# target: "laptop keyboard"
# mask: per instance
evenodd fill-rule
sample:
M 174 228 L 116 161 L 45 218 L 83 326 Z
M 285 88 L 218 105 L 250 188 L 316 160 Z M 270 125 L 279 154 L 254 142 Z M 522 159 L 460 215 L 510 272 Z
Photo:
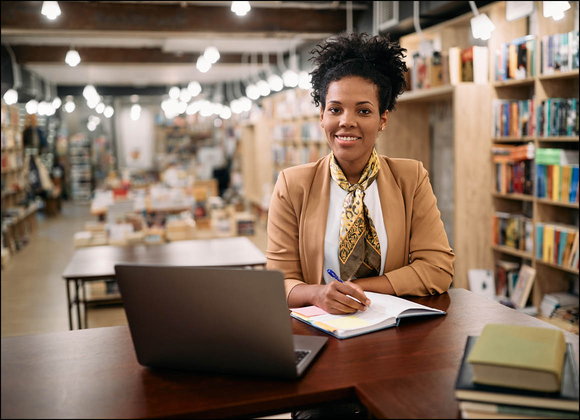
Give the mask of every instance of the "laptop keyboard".
M 296 365 L 297 365 L 312 351 L 308 350 L 295 350 L 296 361 Z

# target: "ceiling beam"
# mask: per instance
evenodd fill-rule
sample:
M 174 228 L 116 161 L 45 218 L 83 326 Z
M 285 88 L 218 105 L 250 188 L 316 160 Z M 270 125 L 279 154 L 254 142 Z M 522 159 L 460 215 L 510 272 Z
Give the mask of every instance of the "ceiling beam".
M 200 53 L 186 53 L 178 54 L 171 52 L 165 52 L 160 48 L 138 48 L 76 47 L 82 60 L 81 64 L 151 64 L 159 63 L 164 64 L 188 64 L 195 63 Z M 69 46 L 44 46 L 22 45 L 11 45 L 17 64 L 64 63 Z M 230 53 L 222 53 L 217 64 L 242 64 L 242 54 Z M 276 64 L 277 59 L 276 54 L 269 53 L 268 58 L 269 64 Z M 262 64 L 263 58 L 262 54 L 257 54 L 257 62 Z M 250 63 L 250 57 L 245 57 L 246 63 Z
M 2 1 L 0 22 L 2 34 L 23 33 L 27 31 L 60 32 L 73 31 L 92 32 L 113 32 L 184 33 L 199 34 L 203 33 L 224 34 L 267 34 L 280 36 L 305 33 L 325 35 L 329 33 L 337 33 L 346 30 L 346 11 L 341 9 L 329 10 L 279 8 L 279 9 L 253 8 L 249 14 L 243 17 L 238 17 L 227 7 L 189 5 L 185 7 L 175 4 L 165 4 L 101 2 L 59 2 L 62 13 L 56 20 L 49 20 L 40 13 L 42 1 L 18 1 L 14 2 Z M 355 17 L 360 11 L 354 11 Z

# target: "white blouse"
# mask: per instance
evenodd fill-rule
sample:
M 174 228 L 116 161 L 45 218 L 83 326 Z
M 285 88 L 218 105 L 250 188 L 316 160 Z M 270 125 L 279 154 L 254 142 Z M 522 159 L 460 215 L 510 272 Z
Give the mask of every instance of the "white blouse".
M 334 280 L 325 270 L 330 269 L 340 276 L 338 252 L 339 248 L 340 229 L 342 206 L 348 192 L 341 188 L 332 180 L 331 185 L 330 198 L 325 237 L 323 279 L 326 284 Z M 376 230 L 380 244 L 381 262 L 380 271 L 379 275 L 383 275 L 385 260 L 386 260 L 388 241 L 376 180 L 368 188 L 365 192 L 364 202 L 368 209 Z

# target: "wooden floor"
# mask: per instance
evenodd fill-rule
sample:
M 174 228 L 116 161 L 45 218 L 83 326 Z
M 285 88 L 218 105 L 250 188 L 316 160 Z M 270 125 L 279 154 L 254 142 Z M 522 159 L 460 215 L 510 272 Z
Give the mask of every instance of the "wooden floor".
M 68 331 L 68 318 L 65 282 L 61 276 L 74 250 L 73 241 L 74 233 L 83 230 L 84 222 L 97 219 L 90 215 L 89 206 L 70 203 L 64 203 L 61 215 L 50 218 L 38 218 L 37 229 L 26 246 L 11 257 L 6 267 L 2 269 L 1 284 L 1 337 L 16 336 L 64 331 Z M 127 321 L 122 306 L 91 308 L 88 312 L 89 328 L 109 326 L 126 325 Z M 256 235 L 249 237 L 263 253 L 267 243 L 265 224 L 257 223 Z

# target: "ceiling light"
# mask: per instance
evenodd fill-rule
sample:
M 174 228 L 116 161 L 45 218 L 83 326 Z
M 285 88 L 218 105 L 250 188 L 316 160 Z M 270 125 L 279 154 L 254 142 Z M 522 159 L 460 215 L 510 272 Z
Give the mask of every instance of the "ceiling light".
M 83 94 L 84 98 L 88 101 L 91 97 L 92 98 L 99 95 L 98 94 L 94 86 L 92 85 L 86 85 L 84 89 L 83 90 Z
M 285 87 L 290 87 L 292 88 L 297 86 L 299 81 L 299 78 L 297 73 L 290 69 L 289 69 L 284 72 L 282 76 L 284 83 Z
M 100 96 L 96 95 L 98 96 L 90 97 L 87 101 L 87 105 L 90 109 L 94 109 L 101 101 L 101 100 Z
M 188 84 L 188 90 L 193 98 L 197 96 L 201 93 L 202 89 L 200 84 L 196 81 L 193 81 Z
M 114 110 L 112 106 L 106 106 L 103 114 L 106 118 L 110 118 L 114 113 Z
M 69 66 L 74 67 L 78 65 L 81 61 L 80 55 L 79 54 L 76 50 L 71 48 L 67 53 L 65 59 L 65 61 Z
M 97 124 L 94 123 L 90 121 L 87 124 L 87 129 L 92 132 L 93 130 L 94 132 L 97 127 Z
M 263 80 L 259 80 L 256 85 L 258 89 L 261 96 L 268 96 L 270 93 L 270 88 L 269 83 Z
M 133 104 L 131 108 L 130 114 L 130 118 L 134 121 L 137 121 L 140 117 L 141 110 L 141 106 L 138 104 Z
M 198 101 L 195 101 L 188 105 L 187 109 L 186 107 L 186 112 L 188 115 L 192 115 L 197 113 L 200 109 L 200 104 L 202 104 Z
M 62 102 L 60 98 L 59 97 L 55 97 L 55 98 L 52 102 L 52 107 L 53 105 L 54 109 L 58 109 L 61 106 Z
M 51 103 L 47 103 L 45 110 L 45 114 L 46 116 L 50 116 L 54 115 L 56 111 L 54 107 Z
M 211 66 L 211 63 L 205 59 L 203 55 L 200 55 L 197 60 L 196 65 L 197 68 L 200 72 L 205 73 L 210 70 Z
M 39 103 L 38 104 L 37 111 L 38 115 L 42 116 L 46 115 L 46 107 L 48 104 L 48 103 L 43 101 Z
M 268 83 L 271 90 L 277 92 L 281 91 L 283 89 L 284 85 L 282 78 L 275 74 L 271 74 L 268 78 Z
M 12 105 L 18 102 L 18 93 L 17 91 L 13 89 L 8 89 L 10 90 L 7 90 L 3 97 L 4 100 L 7 105 Z
M 61 11 L 57 1 L 44 1 L 42 6 L 41 13 L 41 14 L 45 15 L 48 19 L 53 20 L 61 14 Z
M 212 64 L 216 63 L 219 59 L 220 58 L 220 54 L 218 50 L 215 46 L 208 46 L 205 50 L 203 55 L 206 60 L 211 64 Z
M 239 16 L 243 16 L 247 14 L 251 9 L 251 7 L 249 1 L 232 1 L 231 7 L 231 11 L 235 13 L 235 14 Z
M 96 112 L 100 114 L 102 114 L 104 111 L 106 107 L 104 103 L 100 102 L 95 108 Z
M 298 84 L 301 89 L 310 89 L 312 88 L 311 79 L 311 75 L 307 72 L 302 70 L 299 74 L 299 84 Z
M 252 84 L 251 84 L 246 87 L 246 93 L 248 98 L 252 100 L 255 100 L 259 98 L 260 96 L 260 91 L 256 85 Z
M 474 1 L 468 1 L 475 16 L 470 20 L 471 24 L 472 34 L 475 39 L 487 40 L 491 38 L 491 32 L 495 29 L 495 25 L 493 23 L 485 13 L 479 13 L 476 6 Z
M 99 117 L 98 116 L 90 115 L 88 119 L 89 123 L 91 123 L 95 125 L 95 126 L 100 124 L 101 121 Z
M 238 99 L 235 99 L 230 102 L 230 108 L 232 112 L 236 114 L 240 114 L 242 111 L 243 113 L 242 104 Z
M 179 87 L 175 86 L 174 86 L 170 88 L 169 93 L 169 97 L 172 99 L 178 99 L 180 95 L 181 91 Z
M 68 113 L 72 113 L 75 109 L 76 107 L 74 102 L 71 98 L 71 100 L 67 100 L 66 104 L 64 106 L 65 111 Z
M 177 109 L 178 110 L 178 114 L 182 114 L 186 112 L 188 105 L 186 102 L 180 101 L 179 101 Z
M 230 118 L 232 114 L 231 109 L 227 106 L 223 106 L 219 114 L 220 118 L 226 120 Z
M 187 103 L 188 102 L 191 100 L 192 96 L 188 89 L 186 88 L 182 88 L 180 92 L 179 99 L 182 101 Z
M 543 14 L 545 18 L 551 17 L 555 20 L 561 20 L 564 16 L 564 12 L 571 8 L 569 1 L 543 1 Z
M 242 96 L 239 100 L 242 105 L 242 111 L 250 111 L 251 107 L 252 107 L 252 101 L 248 98 L 244 96 Z
M 28 114 L 36 114 L 38 110 L 38 105 L 39 105 L 37 101 L 33 99 L 26 103 L 25 107 Z

